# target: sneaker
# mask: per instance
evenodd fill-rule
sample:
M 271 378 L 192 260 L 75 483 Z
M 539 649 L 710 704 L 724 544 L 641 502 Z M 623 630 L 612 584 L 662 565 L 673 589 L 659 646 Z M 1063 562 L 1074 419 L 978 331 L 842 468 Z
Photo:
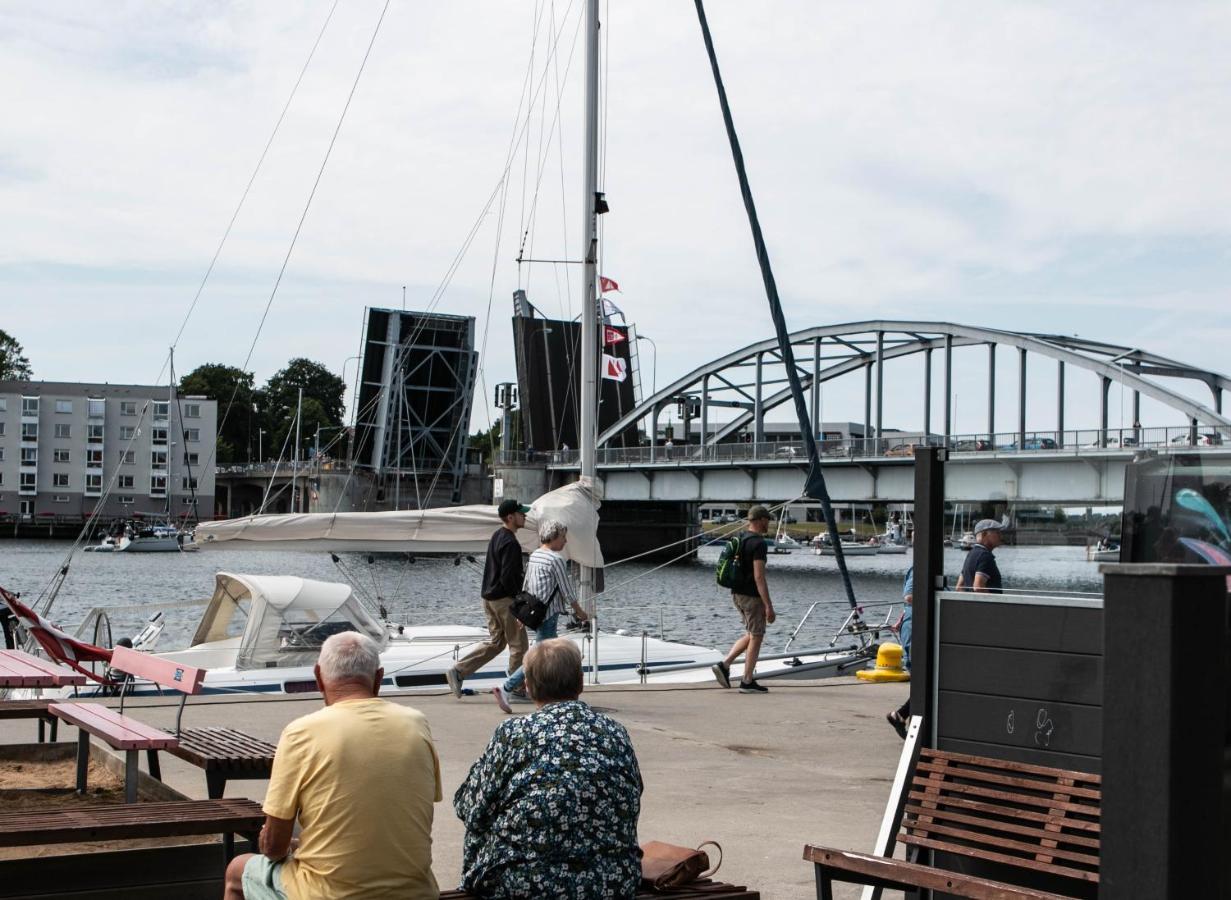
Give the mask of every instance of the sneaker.
M 724 688 L 731 688 L 729 667 L 723 660 L 711 667 L 711 670 L 720 685 Z
M 448 685 L 455 698 L 459 699 L 463 696 L 462 691 L 462 678 L 455 668 L 448 668 L 445 673 L 445 677 Z
M 492 693 L 500 709 L 507 714 L 513 712 L 510 706 L 503 686 L 498 685 L 492 688 Z
M 752 681 L 741 681 L 739 685 L 739 691 L 742 693 L 769 693 L 768 689 L 754 680 Z
M 886 718 L 889 723 L 894 729 L 900 738 L 905 739 L 907 735 L 907 723 L 896 710 L 886 714 Z
M 516 690 L 507 692 L 507 697 L 510 702 L 526 704 L 534 702 L 525 690 Z

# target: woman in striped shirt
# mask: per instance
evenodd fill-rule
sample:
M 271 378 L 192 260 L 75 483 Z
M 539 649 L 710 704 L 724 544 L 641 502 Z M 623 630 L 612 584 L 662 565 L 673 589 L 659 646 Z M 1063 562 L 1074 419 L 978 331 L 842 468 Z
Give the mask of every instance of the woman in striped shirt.
M 548 604 L 547 616 L 536 631 L 536 642 L 551 639 L 558 636 L 558 616 L 569 611 L 569 607 L 580 621 L 586 622 L 590 619 L 580 605 L 564 557 L 560 554 L 567 542 L 567 527 L 558 521 L 549 519 L 539 525 L 540 548 L 531 553 L 526 569 L 523 588 Z M 521 691 L 525 678 L 524 669 L 519 668 L 504 683 L 493 688 L 493 694 L 504 713 L 511 713 L 508 698 L 509 693 Z

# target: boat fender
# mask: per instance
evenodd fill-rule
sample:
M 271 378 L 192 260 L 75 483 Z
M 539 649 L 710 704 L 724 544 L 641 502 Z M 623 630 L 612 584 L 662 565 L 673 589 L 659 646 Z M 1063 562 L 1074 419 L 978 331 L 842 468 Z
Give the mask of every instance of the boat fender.
M 887 642 L 880 645 L 877 651 L 875 668 L 856 671 L 856 676 L 859 680 L 877 683 L 910 681 L 910 675 L 902 666 L 903 649 L 899 644 Z

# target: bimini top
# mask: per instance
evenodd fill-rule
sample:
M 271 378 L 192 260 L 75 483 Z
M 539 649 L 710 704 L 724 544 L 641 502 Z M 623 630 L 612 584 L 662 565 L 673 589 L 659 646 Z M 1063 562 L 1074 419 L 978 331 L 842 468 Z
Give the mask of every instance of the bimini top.
M 200 547 L 307 550 L 424 553 L 483 553 L 492 534 L 501 524 L 494 506 L 474 505 L 431 509 L 360 513 L 321 513 L 253 516 L 200 524 L 195 529 L 194 541 Z M 569 539 L 563 554 L 583 565 L 602 567 L 603 557 L 597 538 L 598 504 L 587 478 L 543 495 L 532 503 L 525 527 L 517 534 L 522 547 L 528 551 L 538 548 L 537 527 L 548 517 L 566 525 Z
M 216 587 L 192 641 L 192 646 L 234 638 L 242 630 L 236 661 L 237 669 L 314 665 L 321 645 L 330 635 L 344 631 L 355 631 L 368 635 L 383 649 L 389 639 L 385 630 L 357 599 L 348 585 L 307 579 L 295 576 L 267 576 L 219 572 L 216 576 Z

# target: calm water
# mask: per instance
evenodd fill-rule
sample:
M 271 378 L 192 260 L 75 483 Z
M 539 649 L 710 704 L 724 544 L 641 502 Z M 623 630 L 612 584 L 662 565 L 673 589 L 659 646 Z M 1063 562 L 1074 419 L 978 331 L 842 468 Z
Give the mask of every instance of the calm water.
M 288 574 L 332 581 L 348 580 L 325 553 L 207 550 L 180 554 L 76 554 L 51 618 L 72 631 L 91 607 L 205 599 L 212 591 L 214 573 Z M 606 629 L 648 630 L 657 637 L 661 621 L 667 638 L 718 647 L 736 637 L 739 621 L 727 595 L 712 580 L 718 548 L 706 547 L 697 560 L 656 569 L 633 562 L 607 570 L 608 593 L 600 600 L 600 615 Z M 346 554 L 339 557 L 356 585 L 370 598 L 379 590 L 392 619 L 410 624 L 454 623 L 483 626 L 478 594 L 482 570 L 474 563 L 419 558 L 412 565 L 399 558 Z M 822 601 L 795 646 L 826 644 L 848 609 L 833 559 L 799 551 L 769 558 L 769 585 L 779 617 L 768 638 L 769 647 L 779 649 L 811 603 Z M 1101 591 L 1096 565 L 1085 560 L 1083 547 L 1004 547 L 996 552 L 1007 587 L 1055 590 Z M 69 545 L 65 542 L 0 540 L 0 585 L 30 597 L 37 595 L 65 557 Z M 897 601 L 910 554 L 851 558 L 848 562 L 859 602 Z M 167 612 L 168 625 L 158 646 L 168 649 L 185 645 L 197 623 L 197 610 Z M 137 610 L 111 614 L 115 638 L 136 633 L 149 613 Z M 956 577 L 964 554 L 958 550 L 945 550 L 946 571 Z

